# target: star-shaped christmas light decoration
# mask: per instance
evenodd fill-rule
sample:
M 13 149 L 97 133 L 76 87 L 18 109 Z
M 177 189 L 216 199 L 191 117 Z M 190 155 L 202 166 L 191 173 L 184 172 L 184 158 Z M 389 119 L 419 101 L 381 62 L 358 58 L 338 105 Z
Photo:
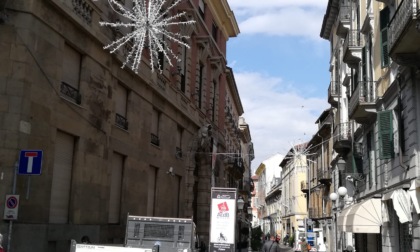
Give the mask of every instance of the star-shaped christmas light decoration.
M 124 62 L 122 68 L 128 65 L 137 73 L 141 62 L 143 48 L 148 47 L 152 73 L 155 70 L 155 61 L 159 69 L 162 68 L 158 59 L 160 52 L 172 67 L 171 58 L 180 61 L 179 57 L 172 51 L 170 45 L 165 41 L 171 41 L 189 48 L 189 45 L 182 40 L 190 37 L 178 33 L 172 32 L 168 29 L 173 26 L 190 25 L 195 23 L 194 20 L 179 21 L 181 17 L 187 17 L 184 11 L 171 16 L 171 10 L 183 0 L 176 0 L 165 9 L 166 0 L 133 0 L 133 8 L 128 8 L 124 6 L 117 0 L 108 0 L 111 7 L 115 12 L 130 21 L 127 22 L 100 22 L 100 26 L 107 26 L 118 29 L 122 27 L 131 28 L 131 31 L 104 47 L 104 49 L 109 49 L 112 54 L 123 46 L 128 45 L 132 46 L 128 51 Z

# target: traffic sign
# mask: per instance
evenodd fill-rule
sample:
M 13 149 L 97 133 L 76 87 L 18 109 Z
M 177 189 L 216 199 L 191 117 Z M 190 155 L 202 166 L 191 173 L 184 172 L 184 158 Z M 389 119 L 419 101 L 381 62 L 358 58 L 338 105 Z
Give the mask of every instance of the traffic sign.
M 4 219 L 7 220 L 17 220 L 18 213 L 19 199 L 19 195 L 6 195 L 5 205 L 4 214 Z
M 20 155 L 19 161 L 18 174 L 23 175 L 41 175 L 42 162 L 42 158 L 43 154 L 42 150 L 21 150 Z

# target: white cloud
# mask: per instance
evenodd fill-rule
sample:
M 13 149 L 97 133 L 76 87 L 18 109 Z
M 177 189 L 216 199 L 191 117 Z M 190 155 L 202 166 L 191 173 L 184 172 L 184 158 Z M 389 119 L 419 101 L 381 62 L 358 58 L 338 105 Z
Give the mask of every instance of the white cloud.
M 310 9 L 308 10 L 305 9 L 292 7 L 293 8 L 284 8 L 277 11 L 269 11 L 250 16 L 243 21 L 239 23 L 241 34 L 265 34 L 279 36 L 300 36 L 315 39 L 319 39 L 319 34 L 322 23 L 323 15 L 319 12 Z
M 327 0 L 262 0 L 258 1 L 254 0 L 229 0 L 229 4 L 233 10 L 238 22 L 241 34 L 265 34 L 279 36 L 300 36 L 313 39 L 319 39 L 319 34 L 327 5 Z
M 283 7 L 292 6 L 300 6 L 311 7 L 326 8 L 328 0 L 227 0 L 231 8 L 236 8 L 259 9 L 266 9 Z
M 235 72 L 235 78 L 245 112 L 244 115 L 246 121 L 250 126 L 251 135 L 256 157 L 252 163 L 253 169 L 257 168 L 261 162 L 277 153 L 285 155 L 292 145 L 308 141 L 317 129 L 315 122 L 323 110 L 329 107 L 325 99 L 315 98 L 305 98 L 303 93 L 284 83 L 281 78 L 266 76 L 262 74 L 253 72 Z

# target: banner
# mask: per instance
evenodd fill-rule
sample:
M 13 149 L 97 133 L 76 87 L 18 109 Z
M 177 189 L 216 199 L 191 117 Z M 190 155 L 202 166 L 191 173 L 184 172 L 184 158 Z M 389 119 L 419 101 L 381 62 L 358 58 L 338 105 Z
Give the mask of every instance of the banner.
M 210 252 L 234 252 L 235 250 L 236 205 L 237 192 L 235 188 L 211 188 L 211 209 L 210 232 L 210 247 L 209 245 Z

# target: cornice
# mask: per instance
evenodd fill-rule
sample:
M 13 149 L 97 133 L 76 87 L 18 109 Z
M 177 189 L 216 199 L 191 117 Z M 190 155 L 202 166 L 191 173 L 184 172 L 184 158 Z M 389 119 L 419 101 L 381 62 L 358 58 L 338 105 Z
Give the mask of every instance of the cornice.
M 227 38 L 231 37 L 235 37 L 240 33 L 238 24 L 237 23 L 236 19 L 233 12 L 230 8 L 227 2 L 227 0 L 207 0 L 204 2 L 208 5 L 207 6 L 211 11 L 216 22 L 218 26 L 222 31 L 225 37 Z

